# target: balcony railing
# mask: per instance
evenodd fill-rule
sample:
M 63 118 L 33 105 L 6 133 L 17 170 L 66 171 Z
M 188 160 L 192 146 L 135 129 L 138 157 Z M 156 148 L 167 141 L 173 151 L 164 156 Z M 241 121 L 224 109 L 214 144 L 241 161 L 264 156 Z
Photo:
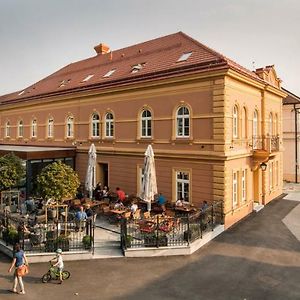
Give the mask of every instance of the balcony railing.
M 253 136 L 252 141 L 252 149 L 255 150 L 264 150 L 270 152 L 274 152 L 279 151 L 279 136 Z

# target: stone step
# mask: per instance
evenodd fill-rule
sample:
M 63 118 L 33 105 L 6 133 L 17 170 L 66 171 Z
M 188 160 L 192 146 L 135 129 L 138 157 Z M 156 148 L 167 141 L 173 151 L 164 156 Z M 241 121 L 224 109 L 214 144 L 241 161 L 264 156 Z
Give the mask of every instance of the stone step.
M 256 212 L 258 212 L 264 208 L 264 205 L 258 203 L 254 203 L 253 210 Z

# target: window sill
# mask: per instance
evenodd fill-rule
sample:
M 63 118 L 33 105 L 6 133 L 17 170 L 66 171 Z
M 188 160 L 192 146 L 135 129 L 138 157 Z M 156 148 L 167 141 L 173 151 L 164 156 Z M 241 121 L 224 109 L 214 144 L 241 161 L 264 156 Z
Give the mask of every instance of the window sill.
M 181 144 L 188 144 L 193 142 L 193 139 L 191 138 L 174 138 L 176 139 L 172 139 L 172 143 Z
M 153 137 L 139 137 L 141 138 L 137 138 L 136 141 L 138 143 L 150 143 L 154 141 Z

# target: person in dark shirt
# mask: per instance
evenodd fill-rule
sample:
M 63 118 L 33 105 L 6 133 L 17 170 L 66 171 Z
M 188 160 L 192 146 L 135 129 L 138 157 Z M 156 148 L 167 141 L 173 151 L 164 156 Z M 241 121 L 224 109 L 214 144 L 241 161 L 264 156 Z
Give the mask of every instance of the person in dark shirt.
M 87 204 L 86 207 L 85 212 L 87 216 L 87 218 L 89 218 L 93 216 L 93 212 L 91 208 L 90 209 L 90 204 Z

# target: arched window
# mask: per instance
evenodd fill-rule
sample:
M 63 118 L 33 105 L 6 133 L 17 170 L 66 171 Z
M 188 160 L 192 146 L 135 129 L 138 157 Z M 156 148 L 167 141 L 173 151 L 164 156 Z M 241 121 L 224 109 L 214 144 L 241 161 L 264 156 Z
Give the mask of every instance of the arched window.
M 95 112 L 92 116 L 91 121 L 91 136 L 92 138 L 96 138 L 100 137 L 100 118 L 98 114 L 96 113 Z
M 181 107 L 177 110 L 177 114 L 176 119 L 177 119 L 176 128 L 176 136 L 179 137 L 189 137 L 190 135 L 190 113 L 188 108 L 186 107 Z
M 6 137 L 10 137 L 10 123 L 11 122 L 7 121 L 5 127 L 5 135 Z
M 37 123 L 36 119 L 33 119 L 31 125 L 31 137 L 37 137 Z
M 108 137 L 113 137 L 114 135 L 114 118 L 112 113 L 107 113 L 105 117 L 105 136 Z
M 248 121 L 247 116 L 247 111 L 245 107 L 243 107 L 242 114 L 242 137 L 243 139 L 247 138 L 247 129 L 248 131 L 247 125 Z
M 49 118 L 48 120 L 47 129 L 47 134 L 48 138 L 52 138 L 54 134 L 54 122 L 53 118 Z
M 278 114 L 275 114 L 274 123 L 274 135 L 278 135 L 279 131 L 278 128 L 279 123 L 278 125 Z
M 67 138 L 73 138 L 74 136 L 74 120 L 73 116 L 69 116 L 67 119 L 66 126 L 66 134 Z
M 252 127 L 253 133 L 253 137 L 257 138 L 259 134 L 258 125 L 258 113 L 256 109 L 253 114 L 253 129 Z
M 273 115 L 274 114 L 270 113 L 269 118 L 269 135 L 272 136 L 273 134 Z
M 239 114 L 238 107 L 235 105 L 233 109 L 233 138 L 238 138 L 239 126 L 238 127 L 239 118 Z
M 23 137 L 24 131 L 23 121 L 21 119 L 18 124 L 18 137 Z
M 152 136 L 152 119 L 151 112 L 148 110 L 144 110 L 141 115 L 141 137 L 148 138 Z

